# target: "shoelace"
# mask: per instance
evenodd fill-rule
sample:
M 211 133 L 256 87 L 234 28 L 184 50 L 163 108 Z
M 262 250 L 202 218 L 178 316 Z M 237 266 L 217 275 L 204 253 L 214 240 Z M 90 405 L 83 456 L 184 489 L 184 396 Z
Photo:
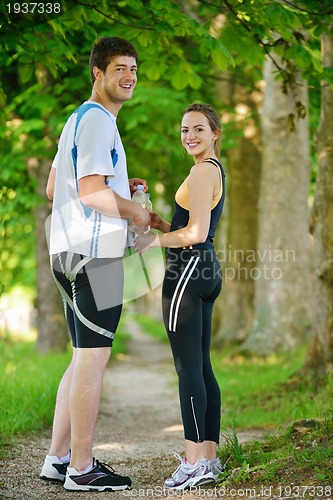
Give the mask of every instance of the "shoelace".
M 112 472 L 110 473 L 115 474 L 115 471 L 112 466 L 106 463 L 101 462 L 96 459 L 95 460 L 95 466 L 98 466 L 102 468 L 106 469 L 107 473 Z
M 171 450 L 173 453 L 175 458 L 176 458 L 181 462 L 179 466 L 177 468 L 172 474 L 172 477 L 175 477 L 179 471 L 184 462 L 184 460 L 178 453 L 173 450 Z

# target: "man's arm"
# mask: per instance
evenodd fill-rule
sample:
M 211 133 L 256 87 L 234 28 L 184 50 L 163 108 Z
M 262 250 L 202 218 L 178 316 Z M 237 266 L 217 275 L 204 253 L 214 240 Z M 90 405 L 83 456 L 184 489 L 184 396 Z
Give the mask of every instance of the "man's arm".
M 150 218 L 149 212 L 136 203 L 121 197 L 105 184 L 105 177 L 100 175 L 90 175 L 80 179 L 78 182 L 78 194 L 81 202 L 85 205 L 105 215 L 115 217 L 128 218 L 132 218 L 136 226 L 149 226 Z
M 52 201 L 54 196 L 54 192 L 56 173 L 56 169 L 53 167 L 51 167 L 47 183 L 46 192 L 47 196 L 50 201 Z

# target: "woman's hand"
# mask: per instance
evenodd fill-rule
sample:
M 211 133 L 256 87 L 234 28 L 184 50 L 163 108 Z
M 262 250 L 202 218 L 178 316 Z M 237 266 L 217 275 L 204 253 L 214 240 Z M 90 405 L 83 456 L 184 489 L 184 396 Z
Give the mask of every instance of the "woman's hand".
M 159 241 L 158 235 L 150 231 L 151 232 L 145 233 L 147 234 L 137 235 L 134 239 L 134 245 L 136 250 L 141 254 L 146 251 L 150 248 L 160 246 Z
M 150 224 L 151 228 L 159 230 L 162 224 L 163 220 L 161 216 L 154 211 L 151 211 L 150 214 Z
M 170 231 L 170 224 L 166 221 L 158 214 L 154 211 L 150 211 L 150 225 L 152 229 L 156 229 L 162 232 L 162 233 L 166 233 Z

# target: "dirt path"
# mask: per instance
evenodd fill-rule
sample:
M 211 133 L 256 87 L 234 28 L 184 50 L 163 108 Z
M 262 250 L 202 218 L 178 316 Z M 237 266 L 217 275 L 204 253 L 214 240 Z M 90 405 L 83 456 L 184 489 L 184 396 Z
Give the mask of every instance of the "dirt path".
M 176 450 L 180 455 L 183 451 L 183 435 L 179 410 L 178 395 L 174 370 L 169 346 L 161 344 L 142 333 L 133 322 L 126 327 L 132 335 L 128 354 L 120 362 L 110 364 L 105 376 L 102 402 L 96 430 L 94 454 L 100 460 L 111 464 L 117 472 L 130 475 L 133 481 L 132 490 L 115 493 L 88 493 L 68 492 L 59 484 L 46 482 L 38 479 L 39 471 L 50 442 L 50 430 L 37 438 L 26 440 L 19 445 L 15 457 L 2 464 L 0 476 L 4 486 L 0 493 L 0 498 L 20 500 L 33 499 L 51 500 L 83 497 L 105 499 L 122 500 L 126 498 L 168 498 L 172 492 L 163 489 L 163 481 L 178 465 L 171 450 Z M 237 438 L 243 442 L 260 436 L 252 434 L 240 433 Z M 185 498 L 202 498 L 202 493 L 186 494 Z

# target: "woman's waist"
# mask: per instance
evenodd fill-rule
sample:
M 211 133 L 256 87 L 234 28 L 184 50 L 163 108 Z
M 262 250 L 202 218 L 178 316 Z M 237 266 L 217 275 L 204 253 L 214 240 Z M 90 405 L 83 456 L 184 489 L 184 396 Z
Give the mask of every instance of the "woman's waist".
M 217 257 L 213 246 L 210 248 L 205 248 L 194 246 L 189 247 L 171 248 L 166 248 L 166 259 L 176 259 L 181 258 L 188 261 L 191 257 L 199 257 L 200 260 L 204 260 L 213 262 Z

